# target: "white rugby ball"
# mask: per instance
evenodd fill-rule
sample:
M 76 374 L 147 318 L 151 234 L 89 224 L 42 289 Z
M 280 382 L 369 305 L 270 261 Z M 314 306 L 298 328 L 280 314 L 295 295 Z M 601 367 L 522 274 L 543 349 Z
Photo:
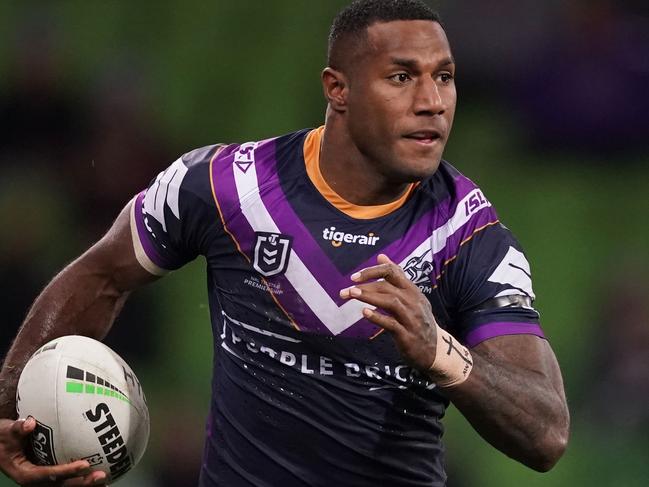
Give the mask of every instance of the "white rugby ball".
M 48 465 L 59 464 L 81 459 L 88 460 L 92 469 L 106 472 L 108 482 L 114 482 L 136 465 L 144 453 L 149 438 L 149 415 L 144 394 L 137 378 L 127 363 L 108 347 L 100 342 L 83 336 L 66 336 L 51 341 L 40 348 L 28 361 L 19 379 L 17 393 L 17 410 L 19 418 L 35 417 L 37 426 L 31 437 L 34 458 L 37 464 Z

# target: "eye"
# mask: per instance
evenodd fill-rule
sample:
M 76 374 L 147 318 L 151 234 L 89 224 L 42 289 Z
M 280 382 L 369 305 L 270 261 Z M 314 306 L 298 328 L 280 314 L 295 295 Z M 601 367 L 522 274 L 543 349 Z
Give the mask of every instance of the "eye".
M 396 74 L 391 76 L 389 79 L 398 83 L 403 84 L 412 79 L 407 73 L 398 73 Z
M 449 84 L 454 78 L 454 77 L 451 73 L 445 72 L 447 73 L 441 73 L 439 76 L 439 77 L 443 84 Z

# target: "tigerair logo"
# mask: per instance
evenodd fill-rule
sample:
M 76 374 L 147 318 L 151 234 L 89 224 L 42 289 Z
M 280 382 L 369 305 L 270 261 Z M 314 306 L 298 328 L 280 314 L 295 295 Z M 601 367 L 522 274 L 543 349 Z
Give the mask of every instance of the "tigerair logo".
M 332 246 L 339 247 L 343 245 L 343 243 L 352 244 L 371 246 L 375 246 L 380 239 L 380 238 L 371 232 L 366 235 L 362 234 L 361 235 L 337 231 L 336 228 L 332 226 L 323 230 L 323 239 L 331 242 Z

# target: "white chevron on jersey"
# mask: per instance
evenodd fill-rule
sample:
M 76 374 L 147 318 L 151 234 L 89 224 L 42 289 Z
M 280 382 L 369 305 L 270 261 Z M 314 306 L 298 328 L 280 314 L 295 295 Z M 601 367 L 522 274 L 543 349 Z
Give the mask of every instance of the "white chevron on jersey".
M 294 250 L 291 250 L 289 261 L 285 276 L 313 312 L 334 335 L 338 335 L 362 319 L 362 308 L 373 307 L 354 298 L 339 306 L 322 287 Z M 234 177 L 241 210 L 247 221 L 255 232 L 281 233 L 262 200 L 259 191 L 259 184 L 256 171 L 254 151 L 247 150 L 246 156 L 250 158 L 250 162 L 243 168 L 238 164 L 233 164 Z M 419 255 L 427 248 L 431 248 L 435 254 L 444 249 L 448 238 L 466 224 L 477 211 L 492 204 L 485 200 L 471 212 L 466 211 L 465 204 L 480 190 L 474 190 L 461 201 L 453 217 L 443 225 L 438 228 L 415 249 L 401 264 L 402 268 L 412 256 Z
M 165 205 L 169 207 L 174 215 L 180 219 L 179 202 L 179 193 L 182 182 L 188 171 L 182 159 L 178 159 L 169 168 L 162 172 L 157 176 L 156 180 L 147 191 L 144 200 L 143 206 L 145 212 L 159 222 L 165 232 L 167 231 L 164 211 Z
M 321 286 L 313 275 L 295 252 L 291 250 L 289 261 L 285 276 L 309 307 L 334 335 L 338 335 L 351 326 L 362 319 L 362 309 L 371 306 L 354 299 L 348 301 L 340 307 L 335 302 Z M 255 164 L 253 163 L 244 168 L 236 164 L 233 165 L 234 176 L 241 209 L 243 214 L 255 232 L 281 233 L 264 204 L 259 193 L 259 188 Z M 253 152 L 252 161 L 256 157 Z
M 520 294 L 522 293 L 528 296 L 534 301 L 535 297 L 532 287 L 531 272 L 529 263 L 523 253 L 510 246 L 509 250 L 501 262 L 487 281 L 510 286 L 510 288 L 503 291 L 496 295 L 496 297 Z

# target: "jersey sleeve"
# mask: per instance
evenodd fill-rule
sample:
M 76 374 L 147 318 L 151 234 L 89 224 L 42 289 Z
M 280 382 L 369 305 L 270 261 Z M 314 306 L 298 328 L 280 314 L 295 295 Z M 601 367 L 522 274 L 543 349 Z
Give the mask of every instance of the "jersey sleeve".
M 157 176 L 148 188 L 134 197 L 131 206 L 131 230 L 136 257 L 141 265 L 153 275 L 162 275 L 176 269 L 193 260 L 199 255 L 205 255 L 211 242 L 219 231 L 210 180 L 210 163 L 220 146 L 209 146 L 185 154 Z
M 487 202 L 484 208 L 476 213 L 467 224 L 466 234 L 447 266 L 445 284 L 450 311 L 452 330 L 467 346 L 472 347 L 488 339 L 505 335 L 530 334 L 545 338 L 540 325 L 539 313 L 533 308 L 534 296 L 530 266 L 521 246 L 509 230 L 499 220 L 491 204 Z

